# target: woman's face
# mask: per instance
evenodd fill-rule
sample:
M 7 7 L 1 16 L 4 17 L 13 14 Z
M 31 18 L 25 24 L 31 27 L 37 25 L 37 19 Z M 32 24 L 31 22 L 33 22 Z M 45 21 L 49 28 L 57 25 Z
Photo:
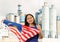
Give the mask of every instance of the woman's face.
M 27 18 L 27 22 L 30 24 L 32 24 L 34 20 L 34 18 L 30 15 L 28 15 Z

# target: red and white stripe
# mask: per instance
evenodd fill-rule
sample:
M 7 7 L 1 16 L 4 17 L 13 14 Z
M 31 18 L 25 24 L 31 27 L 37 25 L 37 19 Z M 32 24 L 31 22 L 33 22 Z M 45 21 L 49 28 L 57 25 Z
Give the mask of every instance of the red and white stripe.
M 22 31 L 20 32 L 19 33 L 18 29 L 12 26 L 9 26 L 9 30 L 14 33 L 21 42 L 24 42 L 32 37 L 33 37 L 38 34 L 39 34 L 39 31 L 36 29 L 25 26 L 22 26 Z

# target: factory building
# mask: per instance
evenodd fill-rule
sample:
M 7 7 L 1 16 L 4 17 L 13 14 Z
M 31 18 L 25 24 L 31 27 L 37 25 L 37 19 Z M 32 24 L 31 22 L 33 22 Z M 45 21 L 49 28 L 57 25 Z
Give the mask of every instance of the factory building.
M 36 18 L 35 19 L 37 24 L 41 24 L 44 37 L 48 38 L 49 37 L 55 38 L 57 33 L 56 32 L 56 28 L 57 30 L 56 25 L 56 7 L 55 9 L 54 5 L 50 5 L 46 2 L 44 2 L 44 5 L 43 5 L 41 10 L 40 8 L 40 12 L 36 12 L 35 16 Z M 50 6 L 51 6 L 51 7 L 50 8 Z

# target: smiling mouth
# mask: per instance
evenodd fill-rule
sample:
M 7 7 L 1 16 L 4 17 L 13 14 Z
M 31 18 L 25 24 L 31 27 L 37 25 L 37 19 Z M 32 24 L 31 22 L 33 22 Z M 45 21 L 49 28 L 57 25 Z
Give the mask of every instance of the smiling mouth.
M 28 21 L 31 22 L 32 22 L 32 20 Z

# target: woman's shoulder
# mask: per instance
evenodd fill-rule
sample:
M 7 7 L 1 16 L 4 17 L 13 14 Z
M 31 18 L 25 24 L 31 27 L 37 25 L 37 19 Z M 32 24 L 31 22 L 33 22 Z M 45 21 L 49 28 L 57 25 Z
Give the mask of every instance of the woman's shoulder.
M 38 25 L 36 25 L 37 29 L 41 29 L 41 27 L 38 23 Z
M 40 25 L 38 24 L 35 26 L 40 27 Z

